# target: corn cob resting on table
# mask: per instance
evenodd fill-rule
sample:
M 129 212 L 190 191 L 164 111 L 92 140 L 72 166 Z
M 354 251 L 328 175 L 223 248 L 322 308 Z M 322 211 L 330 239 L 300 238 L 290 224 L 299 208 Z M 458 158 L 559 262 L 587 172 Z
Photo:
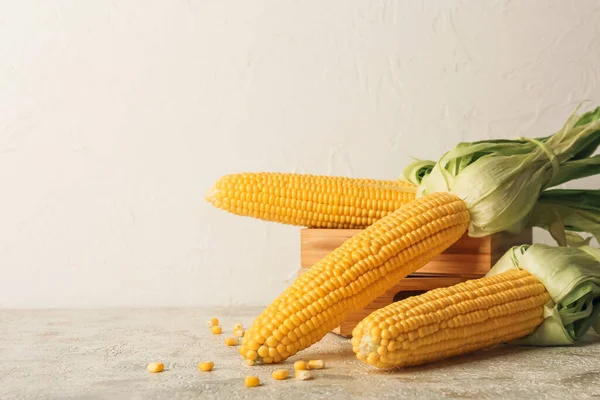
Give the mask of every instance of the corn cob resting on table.
M 407 204 L 392 214 L 377 221 L 359 234 L 351 238 L 340 247 L 305 272 L 273 303 L 261 314 L 247 331 L 240 348 L 242 355 L 249 360 L 264 363 L 277 363 L 320 340 L 327 332 L 340 324 L 351 310 L 361 309 L 387 290 L 400 279 L 424 265 L 461 237 L 467 228 L 469 219 L 464 203 L 454 195 L 447 193 L 437 193 Z
M 446 154 L 436 163 L 421 162 L 406 169 L 404 176 L 417 186 L 417 196 L 392 212 L 388 211 L 304 273 L 258 316 L 243 338 L 239 353 L 250 363 L 277 363 L 314 344 L 346 318 L 349 313 L 359 310 L 387 291 L 402 278 L 422 267 L 468 232 L 472 236 L 484 236 L 503 231 L 518 232 L 530 223 L 529 217 L 544 189 L 567 181 L 600 172 L 588 165 L 595 162 L 591 156 L 600 142 L 600 108 L 582 116 L 574 115 L 559 132 L 546 138 L 464 143 Z M 256 199 L 252 209 L 259 218 L 277 220 L 273 215 L 261 216 L 258 212 L 269 207 L 264 198 L 246 195 L 245 199 Z M 233 198 L 235 189 L 228 189 L 226 198 Z M 250 212 L 235 210 L 237 214 L 253 216 Z M 243 203 L 236 203 L 236 207 L 243 209 Z M 297 223 L 308 227 L 305 220 Z
M 391 304 L 372 313 L 355 327 L 351 342 L 358 359 L 382 369 L 419 365 L 509 342 L 532 345 L 567 345 L 576 342 L 592 326 L 600 334 L 600 250 L 585 246 L 578 248 L 565 248 L 536 244 L 512 247 L 484 278 L 464 282 L 451 287 L 438 289 Z

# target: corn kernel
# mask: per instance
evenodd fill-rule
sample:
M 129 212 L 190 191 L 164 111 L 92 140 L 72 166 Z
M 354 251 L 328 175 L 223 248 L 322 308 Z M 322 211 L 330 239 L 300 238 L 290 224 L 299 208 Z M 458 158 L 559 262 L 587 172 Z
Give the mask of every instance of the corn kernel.
M 310 371 L 306 370 L 296 370 L 295 373 L 295 378 L 301 380 L 307 380 L 312 379 L 312 375 L 311 375 Z
M 277 380 L 283 380 L 288 378 L 289 374 L 290 373 L 286 370 L 284 369 L 280 369 L 272 372 L 272 377 Z
M 221 334 L 222 332 L 222 327 L 217 325 L 218 326 L 212 326 L 211 329 L 212 333 L 215 334 Z
M 239 344 L 238 338 L 233 337 L 229 337 L 225 339 L 224 343 L 228 346 L 235 346 Z
M 323 369 L 325 366 L 325 364 L 323 360 L 309 360 L 308 363 L 308 369 Z
M 147 365 L 147 370 L 150 372 L 155 373 L 162 372 L 164 369 L 164 364 L 159 362 L 153 362 Z
M 258 377 L 256 376 L 247 376 L 244 381 L 244 385 L 247 387 L 255 387 L 260 385 L 260 381 Z
M 218 326 L 219 324 L 219 320 L 216 318 L 211 318 L 207 323 L 207 324 L 209 327 Z
M 307 364 L 306 362 L 302 360 L 297 360 L 299 361 L 294 362 L 294 369 L 297 370 L 306 370 L 307 368 Z
M 233 325 L 233 329 L 234 331 L 238 329 L 242 329 L 243 331 L 243 325 L 240 323 L 236 323 L 234 324 Z
M 243 337 L 245 333 L 243 329 L 235 329 L 233 332 L 234 336 L 239 337 Z
M 268 348 L 267 346 L 263 345 L 262 346 L 261 345 L 257 351 L 258 355 L 263 358 L 268 356 L 269 355 Z
M 255 360 L 259 357 L 258 356 L 257 352 L 252 350 L 248 350 L 246 353 L 246 358 L 250 360 Z
M 212 370 L 214 366 L 214 363 L 211 361 L 207 361 L 209 362 L 200 362 L 198 366 L 199 369 L 204 372 L 207 372 Z
M 255 365 L 255 361 L 253 360 L 248 359 L 247 361 L 246 359 L 246 364 L 249 366 L 253 366 Z

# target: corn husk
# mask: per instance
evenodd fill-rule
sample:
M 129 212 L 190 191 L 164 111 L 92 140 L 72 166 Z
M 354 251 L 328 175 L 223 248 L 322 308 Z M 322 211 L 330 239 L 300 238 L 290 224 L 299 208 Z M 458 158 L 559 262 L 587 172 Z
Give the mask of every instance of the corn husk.
M 436 161 L 426 160 L 419 160 L 415 159 L 415 161 L 411 163 L 407 166 L 403 172 L 401 179 L 405 179 L 418 186 L 420 186 L 423 179 L 430 174 L 433 168 L 436 164 Z
M 600 243 L 600 190 L 582 190 L 578 189 L 568 190 L 555 189 L 543 191 L 537 201 L 527 221 L 526 226 L 531 227 L 538 227 L 548 231 L 560 246 L 578 246 L 589 245 L 593 237 Z M 415 169 L 412 173 L 414 183 L 419 184 L 436 163 L 429 161 L 423 161 L 412 165 Z M 580 233 L 591 234 L 592 236 L 585 238 Z M 600 157 L 594 157 L 591 161 L 595 163 Z
M 515 269 L 525 269 L 541 281 L 553 299 L 545 306 L 543 322 L 533 333 L 512 343 L 516 344 L 541 346 L 568 345 L 575 343 L 592 327 L 600 334 L 600 250 L 587 246 L 577 248 L 548 246 L 543 244 L 514 246 L 499 260 L 486 276 L 491 276 Z
M 453 192 L 465 201 L 472 216 L 468 232 L 471 237 L 485 236 L 502 231 L 517 232 L 524 228 L 541 192 L 546 189 L 571 180 L 600 173 L 600 156 L 591 156 L 600 143 L 600 107 L 581 116 L 575 112 L 558 132 L 550 136 L 531 139 L 495 140 L 461 143 L 445 154 L 434 164 L 430 161 L 417 161 L 406 168 L 403 174 L 405 178 L 418 186 L 417 197 L 436 192 Z
M 548 231 L 560 246 L 581 246 L 588 245 L 593 237 L 583 238 L 579 233 L 590 233 L 600 244 L 600 190 L 557 190 L 543 191 L 535 206 L 529 218 L 529 225 L 539 227 Z

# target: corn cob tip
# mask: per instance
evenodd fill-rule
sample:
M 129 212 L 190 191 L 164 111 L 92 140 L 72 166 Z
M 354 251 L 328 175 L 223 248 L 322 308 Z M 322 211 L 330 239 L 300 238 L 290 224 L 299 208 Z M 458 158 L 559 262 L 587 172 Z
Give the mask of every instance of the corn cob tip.
M 371 364 L 373 363 L 366 361 L 366 355 L 375 354 L 380 344 L 376 344 L 371 336 L 368 332 L 358 332 L 355 327 L 353 331 L 353 336 L 351 342 L 351 344 L 356 355 L 359 360 L 367 362 Z
M 206 201 L 210 203 L 213 203 L 215 199 L 217 190 L 215 186 L 212 186 L 207 192 L 206 197 Z

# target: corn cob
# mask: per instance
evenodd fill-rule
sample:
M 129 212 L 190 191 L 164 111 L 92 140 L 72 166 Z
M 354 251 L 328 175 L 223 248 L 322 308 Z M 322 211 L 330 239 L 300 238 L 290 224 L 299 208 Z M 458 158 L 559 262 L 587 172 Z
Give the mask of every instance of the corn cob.
M 381 180 L 284 173 L 243 173 L 223 176 L 209 192 L 206 200 L 214 206 L 234 214 L 252 217 L 263 220 L 314 228 L 363 228 L 394 211 L 415 198 L 416 186 L 406 181 Z
M 455 195 L 448 193 L 434 193 L 407 203 L 398 210 L 379 220 L 351 238 L 296 279 L 293 284 L 262 312 L 247 331 L 240 348 L 240 354 L 249 361 L 260 363 L 277 363 L 314 344 L 344 320 L 350 312 L 359 310 L 387 291 L 402 278 L 420 268 L 459 239 L 466 231 L 469 221 L 469 214 L 463 201 Z
M 489 347 L 526 336 L 543 322 L 544 306 L 551 298 L 541 282 L 525 270 L 513 270 L 501 274 L 464 282 L 451 287 L 435 289 L 421 295 L 408 298 L 373 312 L 356 326 L 353 331 L 352 345 L 358 359 L 380 368 L 390 368 L 419 365 Z

